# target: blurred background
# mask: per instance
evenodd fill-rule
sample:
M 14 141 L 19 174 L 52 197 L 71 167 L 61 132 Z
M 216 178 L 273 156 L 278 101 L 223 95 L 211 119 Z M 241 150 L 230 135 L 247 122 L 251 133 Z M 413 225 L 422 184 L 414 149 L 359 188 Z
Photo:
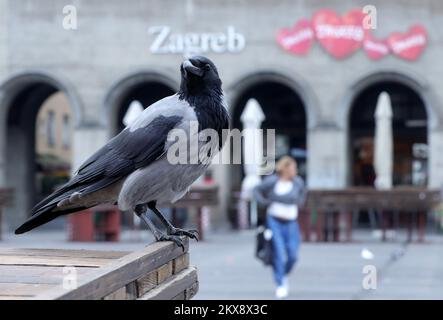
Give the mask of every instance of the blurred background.
M 443 298 L 443 207 L 439 204 L 443 182 L 443 30 L 443 4 L 440 0 L 411 1 L 370 1 L 372 19 L 365 28 L 353 20 L 352 10 L 362 11 L 368 3 L 361 1 L 174 0 L 85 1 L 27 0 L 0 0 L 0 191 L 2 247 L 36 247 L 116 249 L 134 250 L 153 240 L 132 213 L 121 213 L 113 206 L 101 206 L 67 218 L 62 218 L 22 236 L 13 236 L 12 231 L 27 218 L 31 207 L 65 182 L 84 160 L 152 103 L 177 91 L 180 79 L 179 66 L 185 56 L 196 53 L 208 56 L 217 66 L 222 80 L 233 128 L 243 129 L 248 119 L 261 129 L 275 129 L 275 156 L 291 155 L 298 161 L 299 172 L 309 188 L 308 199 L 299 216 L 303 239 L 299 264 L 291 279 L 293 299 Z M 254 257 L 256 228 L 265 215 L 250 196 L 250 185 L 243 184 L 247 176 L 257 176 L 257 172 L 240 164 L 213 164 L 183 200 L 164 210 L 176 225 L 199 228 L 202 242 L 191 244 L 191 260 L 199 268 L 200 288 L 197 298 L 221 299 L 226 298 L 263 299 L 272 298 L 274 289 L 270 270 Z M 379 279 L 377 289 L 362 289 L 362 268 L 368 264 L 377 266 Z M 350 40 L 344 40 L 332 30 L 320 33 L 322 25 L 355 27 Z M 376 128 L 384 126 L 388 133 L 377 140 Z

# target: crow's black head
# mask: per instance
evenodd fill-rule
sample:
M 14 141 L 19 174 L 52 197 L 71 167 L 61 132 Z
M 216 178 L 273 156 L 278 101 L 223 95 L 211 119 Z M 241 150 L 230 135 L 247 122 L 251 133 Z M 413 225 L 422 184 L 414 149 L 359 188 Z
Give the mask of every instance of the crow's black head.
M 221 81 L 219 77 L 217 69 L 213 62 L 207 58 L 202 56 L 194 56 L 186 60 L 181 65 L 181 80 L 180 91 L 179 93 L 182 98 L 186 99 L 193 96 L 206 96 L 221 95 L 222 91 L 221 86 Z

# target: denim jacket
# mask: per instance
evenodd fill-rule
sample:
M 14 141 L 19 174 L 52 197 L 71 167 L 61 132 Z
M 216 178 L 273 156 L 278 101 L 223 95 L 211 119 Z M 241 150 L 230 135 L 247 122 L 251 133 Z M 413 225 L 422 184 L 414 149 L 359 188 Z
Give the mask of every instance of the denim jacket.
M 301 177 L 297 176 L 293 179 L 293 186 L 290 192 L 286 194 L 282 195 L 277 195 L 274 191 L 274 187 L 277 182 L 279 178 L 276 174 L 265 177 L 260 185 L 256 186 L 253 191 L 253 194 L 258 203 L 263 206 L 268 206 L 273 202 L 277 202 L 287 204 L 296 204 L 299 208 L 303 206 L 305 201 L 306 195 L 306 190 L 304 182 Z

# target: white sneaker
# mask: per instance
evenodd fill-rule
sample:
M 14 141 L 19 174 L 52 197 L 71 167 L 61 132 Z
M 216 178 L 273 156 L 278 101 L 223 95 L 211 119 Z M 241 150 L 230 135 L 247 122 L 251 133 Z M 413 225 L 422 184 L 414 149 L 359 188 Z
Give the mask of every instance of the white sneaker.
M 282 299 L 287 297 L 288 296 L 288 292 L 286 287 L 282 286 L 278 286 L 276 290 L 276 292 L 275 294 L 277 299 Z
M 282 285 L 286 290 L 287 294 L 289 294 L 289 282 L 287 277 L 286 275 L 283 279 L 283 283 Z

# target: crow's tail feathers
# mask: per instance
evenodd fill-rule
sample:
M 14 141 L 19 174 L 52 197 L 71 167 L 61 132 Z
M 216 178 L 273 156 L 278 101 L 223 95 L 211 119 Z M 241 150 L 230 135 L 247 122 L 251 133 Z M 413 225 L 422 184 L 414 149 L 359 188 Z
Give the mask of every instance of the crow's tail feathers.
M 58 208 L 56 203 L 48 207 L 45 207 L 44 211 L 38 212 L 32 216 L 25 222 L 19 227 L 15 230 L 15 234 L 21 234 L 29 231 L 54 219 L 60 216 L 79 211 L 84 210 L 89 208 L 87 207 L 79 207 L 71 208 L 64 210 L 59 210 L 53 211 Z
M 31 230 L 56 218 L 63 215 L 82 210 L 87 209 L 87 208 L 80 205 L 77 207 L 71 207 L 65 209 L 58 207 L 58 203 L 63 200 L 68 198 L 75 192 L 82 188 L 78 186 L 74 187 L 69 182 L 57 190 L 37 204 L 34 207 L 31 211 L 31 217 L 19 227 L 15 230 L 15 234 L 21 234 Z

